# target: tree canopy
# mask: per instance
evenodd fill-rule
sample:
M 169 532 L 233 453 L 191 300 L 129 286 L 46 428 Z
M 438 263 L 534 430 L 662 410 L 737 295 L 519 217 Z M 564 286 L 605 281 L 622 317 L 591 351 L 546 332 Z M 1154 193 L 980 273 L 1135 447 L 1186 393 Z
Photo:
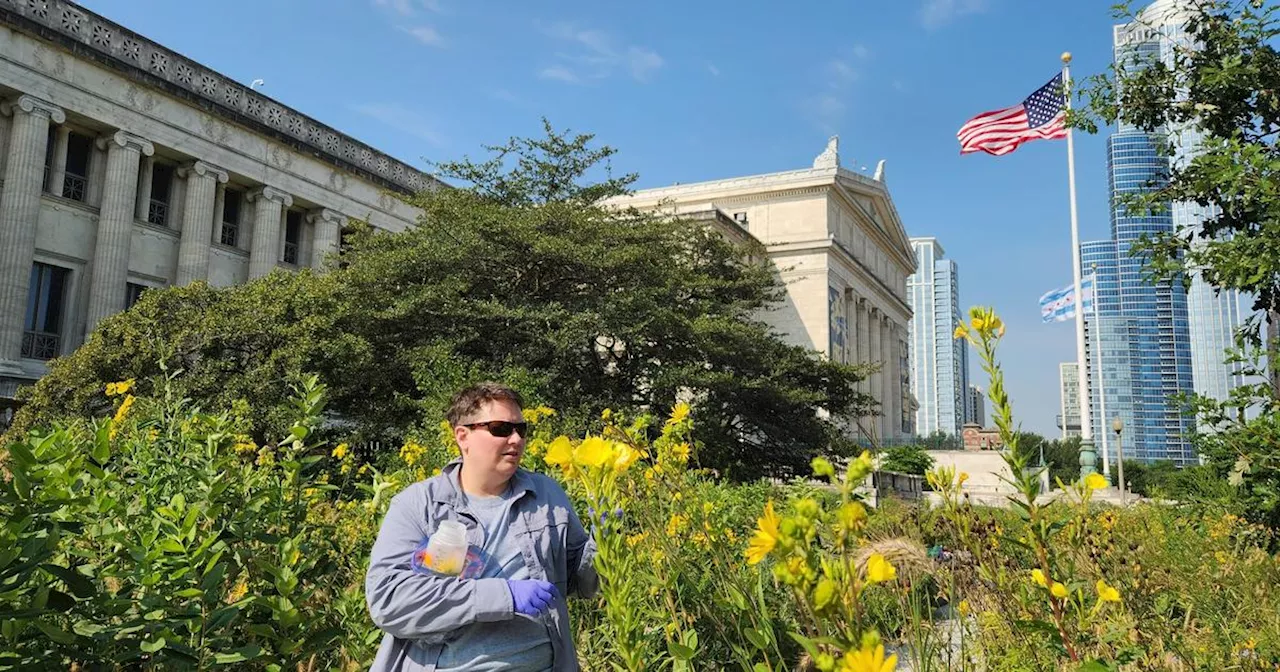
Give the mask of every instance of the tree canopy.
M 93 412 L 106 381 L 157 376 L 162 361 L 170 372 L 180 370 L 179 392 L 198 400 L 247 401 L 254 409 L 284 408 L 289 380 L 312 371 L 331 389 L 331 408 L 349 431 L 367 439 L 395 440 L 437 424 L 450 395 L 463 384 L 485 378 L 502 379 L 556 410 L 568 429 L 590 428 L 604 409 L 663 412 L 678 401 L 689 400 L 698 419 L 699 461 L 739 477 L 802 472 L 816 453 L 846 454 L 855 448 L 837 419 L 869 414 L 871 400 L 854 390 L 864 371 L 785 343 L 758 318 L 783 295 L 761 251 L 736 245 L 703 223 L 610 206 L 606 199 L 625 194 L 635 176 L 614 176 L 607 167 L 613 149 L 593 147 L 592 136 L 558 132 L 548 125 L 545 138 L 515 139 L 490 149 L 491 158 L 439 164 L 439 174 L 464 184 L 461 188 L 429 190 L 408 199 L 424 213 L 417 225 L 396 233 L 356 225 L 347 235 L 338 269 L 326 274 L 280 272 L 242 286 L 214 290 L 202 284 L 150 293 L 136 308 L 104 321 L 85 347 L 52 365 L 51 373 L 34 387 L 14 424 L 18 430 L 62 414 Z M 269 411 L 254 420 L 261 433 L 273 431 L 285 412 Z

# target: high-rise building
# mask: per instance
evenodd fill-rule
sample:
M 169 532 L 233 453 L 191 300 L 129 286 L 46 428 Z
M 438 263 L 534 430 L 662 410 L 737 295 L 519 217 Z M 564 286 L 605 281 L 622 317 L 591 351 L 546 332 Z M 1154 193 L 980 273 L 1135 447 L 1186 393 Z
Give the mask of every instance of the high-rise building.
M 965 424 L 975 424 L 981 426 L 985 426 L 985 395 L 982 389 L 975 385 L 969 385 L 967 395 L 967 402 L 965 412 Z
M 1061 430 L 1061 437 L 1066 438 L 1081 436 L 1081 417 L 1079 375 L 1079 369 L 1078 362 L 1060 362 L 1060 411 L 1057 417 L 1057 425 Z
M 921 437 L 940 432 L 950 435 L 958 435 L 966 421 L 966 407 L 968 403 L 968 343 L 954 337 L 955 328 L 962 323 L 959 307 L 958 272 L 955 262 L 944 258 L 944 250 L 935 237 L 919 237 L 910 240 L 916 259 L 917 271 L 908 278 L 907 294 L 913 313 L 909 329 L 911 382 L 913 393 L 919 405 L 916 415 L 916 431 Z
M 1203 363 L 1206 373 L 1199 377 L 1207 385 L 1217 377 L 1207 374 L 1212 360 L 1225 372 L 1222 362 L 1222 324 L 1240 316 L 1229 308 L 1239 300 L 1228 296 L 1212 298 L 1212 291 L 1193 291 L 1190 296 L 1198 305 L 1189 312 L 1189 295 L 1181 279 L 1155 283 L 1148 281 L 1146 256 L 1129 253 L 1142 236 L 1179 231 L 1198 225 L 1204 213 L 1181 204 L 1167 203 L 1144 213 L 1130 209 L 1125 197 L 1146 192 L 1167 180 L 1171 166 L 1186 159 L 1183 132 L 1165 130 L 1149 133 L 1122 123 L 1108 141 L 1108 174 L 1111 203 L 1111 239 L 1082 244 L 1083 272 L 1096 274 L 1096 312 L 1086 315 L 1090 402 L 1093 436 L 1102 437 L 1116 416 L 1124 420 L 1123 440 L 1127 456 L 1144 461 L 1167 459 L 1184 464 L 1194 461 L 1189 439 L 1192 423 L 1172 397 L 1197 390 L 1192 359 Z M 1176 0 L 1161 0 L 1144 9 L 1137 21 L 1114 28 L 1114 59 L 1118 66 L 1131 71 L 1156 61 L 1170 61 L 1174 47 L 1183 42 L 1184 13 Z M 1202 321 L 1209 316 L 1224 313 L 1212 304 L 1227 301 L 1226 320 Z M 1195 343 L 1200 352 L 1193 357 L 1193 333 L 1201 335 Z M 1202 322 L 1193 327 L 1193 315 Z

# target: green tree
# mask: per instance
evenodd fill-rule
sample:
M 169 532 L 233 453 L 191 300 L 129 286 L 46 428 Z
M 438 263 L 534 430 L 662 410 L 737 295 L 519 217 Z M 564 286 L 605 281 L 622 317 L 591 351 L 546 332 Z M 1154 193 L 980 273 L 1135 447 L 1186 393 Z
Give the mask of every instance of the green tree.
M 546 138 L 516 139 L 492 149 L 492 159 L 441 164 L 439 173 L 465 184 L 464 188 L 430 190 L 409 199 L 424 212 L 418 225 L 394 234 L 356 225 L 338 269 L 326 275 L 278 273 L 247 285 L 217 290 L 201 285 L 151 293 L 135 308 L 105 321 L 81 350 L 53 364 L 51 373 L 34 387 L 16 421 L 17 431 L 67 415 L 102 412 L 100 394 L 106 381 L 155 378 L 162 360 L 180 375 L 177 393 L 213 407 L 239 403 L 255 409 L 255 434 L 263 437 L 286 427 L 286 380 L 314 371 L 330 389 L 330 407 L 339 429 L 365 438 L 394 440 L 437 424 L 451 394 L 463 384 L 487 377 L 504 380 L 558 411 L 565 429 L 580 432 L 608 408 L 632 411 L 669 408 L 678 400 L 689 400 L 696 410 L 699 463 L 744 478 L 765 472 L 807 473 L 809 460 L 820 451 L 845 456 L 855 449 L 838 420 L 870 413 L 870 399 L 854 391 L 863 369 L 822 360 L 813 352 L 787 345 L 758 318 L 782 297 L 781 288 L 759 247 L 738 247 L 706 225 L 611 206 L 606 199 L 625 194 L 634 176 L 613 176 L 606 165 L 613 149 L 592 147 L 592 136 L 556 132 L 548 125 Z
M 879 466 L 880 470 L 906 474 L 923 475 L 933 466 L 934 460 L 923 446 L 917 445 L 892 446 L 884 451 L 884 456 Z

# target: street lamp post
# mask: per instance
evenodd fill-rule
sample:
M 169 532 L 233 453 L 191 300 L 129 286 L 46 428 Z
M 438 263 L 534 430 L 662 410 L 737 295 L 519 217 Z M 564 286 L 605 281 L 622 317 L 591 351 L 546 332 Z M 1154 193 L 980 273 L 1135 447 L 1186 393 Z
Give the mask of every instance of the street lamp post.
M 1127 498 L 1123 462 L 1123 445 L 1122 441 L 1123 421 L 1118 415 L 1113 419 L 1112 428 L 1116 436 L 1115 444 L 1117 455 L 1118 477 L 1118 481 L 1121 503 L 1122 506 L 1127 506 Z

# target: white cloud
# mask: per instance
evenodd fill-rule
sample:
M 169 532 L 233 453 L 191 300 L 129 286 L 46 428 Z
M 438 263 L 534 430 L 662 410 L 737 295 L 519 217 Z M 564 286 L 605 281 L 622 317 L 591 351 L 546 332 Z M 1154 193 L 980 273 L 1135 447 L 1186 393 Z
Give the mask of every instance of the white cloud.
M 375 6 L 388 9 L 402 16 L 412 16 L 421 10 L 439 14 L 446 13 L 441 0 L 372 0 Z
M 445 145 L 444 137 L 436 131 L 430 121 L 416 111 L 396 103 L 364 103 L 351 106 L 352 109 L 389 127 L 437 146 Z
M 632 46 L 628 50 L 627 61 L 632 76 L 638 81 L 647 81 L 649 74 L 661 67 L 664 61 L 657 53 L 645 48 Z
M 582 81 L 578 75 L 567 67 L 560 65 L 553 65 L 544 68 L 537 73 L 540 78 L 560 81 L 572 84 L 578 84 Z
M 923 27 L 929 30 L 937 29 L 963 16 L 982 12 L 986 10 L 988 5 L 988 0 L 926 0 L 919 12 L 919 18 Z
M 708 72 L 713 76 L 718 77 L 721 73 L 720 69 L 714 64 L 708 62 L 707 67 Z
M 860 44 L 855 44 L 852 50 L 854 57 L 860 60 L 866 60 L 870 55 L 870 49 L 864 45 L 859 43 Z
M 835 59 L 828 63 L 827 70 L 834 86 L 844 86 L 858 79 L 859 75 L 858 71 L 847 61 L 839 59 Z
M 539 72 L 539 77 L 573 83 L 582 83 L 588 80 L 597 80 L 609 78 L 619 71 L 625 71 L 636 81 L 645 82 L 666 63 L 658 53 L 644 46 L 621 44 L 613 35 L 601 30 L 580 27 L 570 22 L 555 22 L 548 24 L 537 24 L 540 31 L 552 39 L 566 44 L 570 48 L 554 54 L 558 62 L 542 68 Z
M 397 29 L 410 35 L 423 44 L 435 47 L 445 47 L 445 42 L 442 36 L 432 27 L 424 25 L 410 27 L 402 26 Z

